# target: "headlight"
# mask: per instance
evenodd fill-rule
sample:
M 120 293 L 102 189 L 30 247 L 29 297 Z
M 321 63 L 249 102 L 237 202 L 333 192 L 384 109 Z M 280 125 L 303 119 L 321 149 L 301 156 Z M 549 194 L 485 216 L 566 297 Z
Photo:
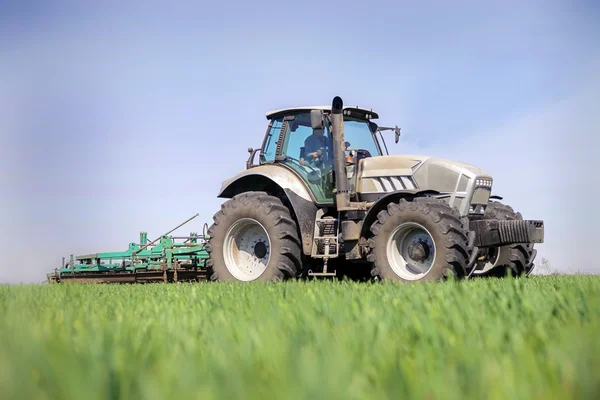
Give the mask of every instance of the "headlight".
M 492 187 L 492 181 L 491 179 L 483 178 L 480 178 L 476 179 L 476 184 L 477 186 Z

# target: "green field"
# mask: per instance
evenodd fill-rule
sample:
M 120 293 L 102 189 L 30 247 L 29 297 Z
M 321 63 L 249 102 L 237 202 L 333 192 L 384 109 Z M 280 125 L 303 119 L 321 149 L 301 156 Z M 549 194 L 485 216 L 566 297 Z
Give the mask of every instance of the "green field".
M 0 398 L 5 399 L 217 399 L 315 399 L 319 398 L 340 399 L 594 399 L 600 394 L 600 277 L 579 276 L 575 277 L 531 277 L 527 279 L 483 280 L 437 284 L 366 284 L 339 282 L 292 282 L 277 284 L 200 284 L 0 286 Z

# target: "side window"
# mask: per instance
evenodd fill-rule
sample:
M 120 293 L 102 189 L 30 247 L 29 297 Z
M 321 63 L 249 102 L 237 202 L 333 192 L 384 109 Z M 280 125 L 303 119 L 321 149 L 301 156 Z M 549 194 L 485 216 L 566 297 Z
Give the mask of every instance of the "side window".
M 317 130 L 313 130 L 310 123 L 310 114 L 298 114 L 294 120 L 289 121 L 289 125 L 286 131 L 286 136 L 282 148 L 282 154 L 297 160 L 304 161 L 311 164 L 316 164 L 319 166 L 324 163 L 334 162 L 328 156 L 332 147 L 331 138 L 328 129 Z M 320 154 L 315 154 L 319 152 L 320 150 Z
M 283 118 L 279 118 L 272 121 L 273 123 L 265 140 L 263 148 L 263 155 L 261 161 L 264 162 L 273 162 L 275 158 L 277 146 L 277 142 L 279 138 L 282 126 Z

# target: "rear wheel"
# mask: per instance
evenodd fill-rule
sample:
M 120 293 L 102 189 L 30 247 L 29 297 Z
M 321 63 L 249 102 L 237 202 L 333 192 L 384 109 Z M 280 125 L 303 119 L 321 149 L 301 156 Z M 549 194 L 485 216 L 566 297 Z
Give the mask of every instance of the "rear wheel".
M 275 281 L 284 280 L 296 276 L 301 267 L 301 244 L 297 231 L 297 226 L 288 210 L 279 199 L 262 192 L 248 192 L 236 196 L 224 203 L 214 217 L 214 223 L 208 230 L 209 238 L 206 248 L 209 255 L 207 262 L 211 275 L 211 280 L 227 281 L 231 280 L 243 282 L 258 281 Z
M 372 276 L 385 280 L 397 280 L 407 282 L 444 280 L 450 277 L 461 278 L 465 276 L 465 268 L 470 254 L 467 241 L 467 231 L 457 211 L 442 200 L 433 198 L 417 198 L 410 201 L 404 199 L 388 204 L 387 208 L 379 212 L 378 219 L 371 227 L 372 236 L 369 241 L 372 250 L 367 259 L 373 263 Z
M 500 247 L 490 248 L 483 264 L 482 272 L 478 274 L 480 276 L 501 277 L 514 276 L 528 276 L 533 270 L 535 266 L 533 262 L 537 252 L 532 244 L 519 243 Z M 523 220 L 521 213 L 515 212 L 513 208 L 500 202 L 494 201 L 490 201 L 483 218 L 486 219 L 511 220 Z

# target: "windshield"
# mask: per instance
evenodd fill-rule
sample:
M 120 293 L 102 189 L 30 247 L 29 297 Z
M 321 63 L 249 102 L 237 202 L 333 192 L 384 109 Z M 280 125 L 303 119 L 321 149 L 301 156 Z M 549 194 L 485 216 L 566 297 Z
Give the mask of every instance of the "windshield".
M 344 117 L 344 133 L 345 141 L 349 143 L 348 150 L 357 149 L 367 150 L 372 156 L 377 156 L 382 155 L 377 140 L 370 129 L 368 121 L 356 119 L 349 117 Z

